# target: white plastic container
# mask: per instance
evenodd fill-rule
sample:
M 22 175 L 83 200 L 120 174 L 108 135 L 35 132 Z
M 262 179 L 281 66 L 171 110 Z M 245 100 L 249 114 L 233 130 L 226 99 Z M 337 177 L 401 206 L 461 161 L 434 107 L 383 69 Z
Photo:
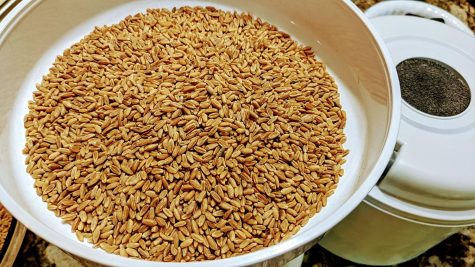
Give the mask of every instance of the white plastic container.
M 17 219 L 38 235 L 68 252 L 85 259 L 105 265 L 132 266 L 245 266 L 251 265 L 280 266 L 304 252 L 317 242 L 322 235 L 346 216 L 361 202 L 380 177 L 389 159 L 396 140 L 398 124 L 400 117 L 400 97 L 395 69 L 386 50 L 363 14 L 349 1 L 308 0 L 294 1 L 241 1 L 233 0 L 211 1 L 145 1 L 111 0 L 104 1 L 88 0 L 25 0 L 21 1 L 7 1 L 1 8 L 4 13 L 0 22 L 0 81 L 2 85 L 0 93 L 0 152 L 0 200 Z M 319 57 L 324 60 L 337 81 L 342 97 L 342 103 L 348 115 L 346 147 L 351 150 L 344 167 L 345 173 L 334 195 L 330 198 L 327 206 L 293 237 L 274 246 L 251 253 L 222 260 L 207 262 L 179 263 L 160 263 L 127 258 L 109 254 L 88 244 L 79 242 L 71 232 L 69 226 L 61 223 L 34 192 L 33 179 L 26 174 L 21 152 L 24 142 L 24 131 L 22 123 L 27 101 L 35 84 L 47 70 L 58 54 L 92 30 L 94 26 L 115 23 L 127 16 L 149 8 L 182 6 L 183 5 L 211 5 L 222 9 L 247 11 L 279 27 L 307 45 L 314 47 Z
M 428 58 L 442 62 L 456 70 L 465 80 L 471 91 L 471 101 L 467 109 L 458 115 L 447 117 L 439 117 L 423 113 L 403 101 L 400 130 L 394 156 L 386 174 L 372 190 L 364 202 L 339 224 L 327 233 L 321 243 L 323 247 L 340 256 L 355 262 L 372 265 L 391 265 L 400 263 L 414 258 L 465 226 L 475 224 L 475 151 L 472 146 L 475 142 L 475 106 L 474 102 L 475 78 L 473 74 L 475 70 L 475 38 L 452 26 L 422 18 L 403 16 L 384 16 L 371 18 L 372 22 L 385 41 L 396 65 L 409 58 Z

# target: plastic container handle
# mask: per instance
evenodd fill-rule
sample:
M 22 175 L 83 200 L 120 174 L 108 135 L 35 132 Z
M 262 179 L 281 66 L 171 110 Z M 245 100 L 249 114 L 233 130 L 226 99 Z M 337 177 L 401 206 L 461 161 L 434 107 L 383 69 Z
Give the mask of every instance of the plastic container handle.
M 472 36 L 474 35 L 471 29 L 466 25 L 459 19 L 450 13 L 442 9 L 432 5 L 423 2 L 415 1 L 385 1 L 377 4 L 368 9 L 365 13 L 369 18 L 391 15 L 415 15 L 426 18 L 431 19 L 439 19 L 443 20 L 446 25 L 453 27 Z

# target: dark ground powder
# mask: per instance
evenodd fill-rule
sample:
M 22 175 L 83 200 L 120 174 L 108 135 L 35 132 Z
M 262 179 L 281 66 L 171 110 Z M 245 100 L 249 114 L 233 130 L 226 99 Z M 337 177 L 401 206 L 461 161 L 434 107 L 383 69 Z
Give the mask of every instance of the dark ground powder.
M 462 76 L 455 70 L 449 66 L 441 62 L 432 59 L 420 58 L 412 58 L 403 61 L 397 65 L 397 70 L 401 88 L 402 97 L 408 104 L 422 112 L 436 116 L 447 117 L 456 115 L 461 113 L 469 106 L 471 98 L 470 88 Z

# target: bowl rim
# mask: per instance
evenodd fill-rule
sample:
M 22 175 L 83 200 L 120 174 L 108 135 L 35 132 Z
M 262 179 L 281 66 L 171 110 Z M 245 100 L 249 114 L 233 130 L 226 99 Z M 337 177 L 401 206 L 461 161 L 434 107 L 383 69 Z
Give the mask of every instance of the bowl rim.
M 251 265 L 270 260 L 300 247 L 316 239 L 338 223 L 360 204 L 376 183 L 382 174 L 393 151 L 398 132 L 400 116 L 401 99 L 396 70 L 388 50 L 382 39 L 360 9 L 349 0 L 338 1 L 341 7 L 350 11 L 356 20 L 361 20 L 372 38 L 372 42 L 376 44 L 381 61 L 384 65 L 385 76 L 390 89 L 388 111 L 388 127 L 385 132 L 386 140 L 374 165 L 369 173 L 368 177 L 338 210 L 335 214 L 326 219 L 319 229 L 309 234 L 290 238 L 275 245 L 253 252 L 233 257 L 211 261 L 189 262 L 182 263 L 170 262 L 156 262 L 123 257 L 103 252 L 96 253 L 88 247 L 77 246 L 76 242 L 48 228 L 43 227 L 41 222 L 33 217 L 11 198 L 5 189 L 0 184 L 0 198 L 6 208 L 29 229 L 42 238 L 68 252 L 90 261 L 106 265 L 125 266 L 174 266 L 183 265 L 195 267 L 208 267 L 209 263 L 225 266 L 236 266 Z M 24 0 L 19 2 L 15 1 L 14 6 L 0 22 L 0 44 L 19 20 L 42 0 Z

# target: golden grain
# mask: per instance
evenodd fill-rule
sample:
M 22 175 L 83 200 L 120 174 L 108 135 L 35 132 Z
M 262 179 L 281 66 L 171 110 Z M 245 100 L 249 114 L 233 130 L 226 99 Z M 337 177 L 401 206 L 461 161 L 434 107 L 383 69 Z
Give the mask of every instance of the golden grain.
M 303 47 L 273 26 L 245 14 L 225 12 L 212 8 L 185 7 L 176 9 L 150 9 L 146 13 L 128 17 L 118 24 L 97 28 L 58 57 L 49 72 L 37 87 L 24 122 L 27 137 L 24 152 L 27 156 L 27 170 L 35 180 L 36 191 L 54 213 L 71 226 L 79 240 L 86 239 L 107 252 L 126 256 L 163 261 L 195 261 L 229 257 L 260 249 L 289 237 L 325 206 L 343 172 L 342 166 L 349 151 L 343 149 L 346 114 L 341 108 L 336 84 L 326 71 L 324 65 L 316 60 L 310 47 Z

